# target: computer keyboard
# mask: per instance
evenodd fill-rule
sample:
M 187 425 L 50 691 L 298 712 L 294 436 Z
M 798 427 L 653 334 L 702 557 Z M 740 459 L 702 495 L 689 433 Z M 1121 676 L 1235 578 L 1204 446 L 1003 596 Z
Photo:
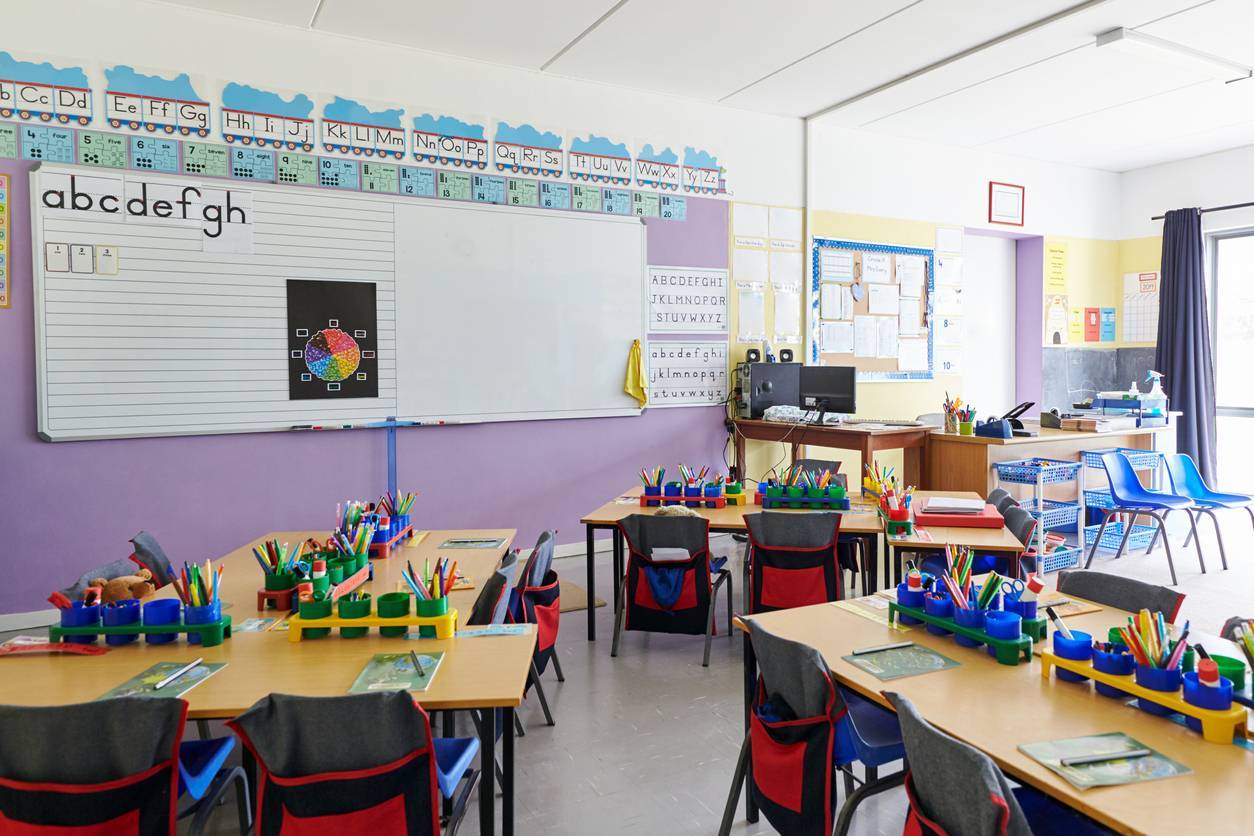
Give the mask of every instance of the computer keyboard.
M 889 426 L 917 427 L 926 425 L 923 422 L 912 419 L 882 418 L 854 417 L 847 417 L 841 422 L 846 424 L 865 425 L 869 424 Z

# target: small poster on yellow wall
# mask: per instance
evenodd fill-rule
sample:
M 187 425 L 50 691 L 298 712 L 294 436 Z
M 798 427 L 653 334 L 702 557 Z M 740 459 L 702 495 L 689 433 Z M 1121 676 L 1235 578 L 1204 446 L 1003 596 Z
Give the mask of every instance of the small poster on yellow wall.
M 1044 292 L 1047 298 L 1055 295 L 1067 295 L 1067 243 L 1058 241 L 1048 241 L 1045 247 Z
M 1075 343 L 1083 342 L 1084 338 L 1084 309 L 1073 306 L 1070 310 L 1069 327 L 1069 341 Z
M 1069 341 L 1068 308 L 1068 298 L 1064 295 L 1053 295 L 1046 298 L 1045 313 L 1045 345 L 1065 345 Z

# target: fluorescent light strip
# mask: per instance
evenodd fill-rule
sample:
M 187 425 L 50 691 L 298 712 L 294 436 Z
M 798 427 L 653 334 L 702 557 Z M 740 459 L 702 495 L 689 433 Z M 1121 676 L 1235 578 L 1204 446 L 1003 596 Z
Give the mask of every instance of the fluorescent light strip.
M 1119 27 L 1097 35 L 1095 43 L 1097 47 L 1110 46 L 1132 53 L 1179 59 L 1184 59 L 1191 64 L 1200 67 L 1206 67 L 1213 78 L 1227 82 L 1250 78 L 1254 73 L 1253 68 L 1178 43 L 1123 27 Z

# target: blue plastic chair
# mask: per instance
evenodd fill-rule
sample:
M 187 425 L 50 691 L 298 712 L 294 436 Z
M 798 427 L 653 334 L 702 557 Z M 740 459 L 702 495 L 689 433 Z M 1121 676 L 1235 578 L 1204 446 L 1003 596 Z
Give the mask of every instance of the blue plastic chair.
M 189 796 L 194 802 L 177 813 L 179 819 L 194 815 L 188 834 L 200 834 L 222 796 L 234 782 L 237 789 L 236 802 L 241 836 L 247 836 L 252 824 L 248 782 L 242 767 L 223 767 L 235 744 L 234 736 L 201 740 L 187 740 L 180 743 L 178 760 L 179 780 L 179 797 Z
M 1194 460 L 1188 454 L 1175 454 L 1164 457 L 1174 492 L 1193 500 L 1194 510 L 1211 518 L 1215 528 L 1224 570 L 1228 569 L 1221 531 L 1214 510 L 1245 508 L 1254 525 L 1254 497 L 1244 494 L 1219 492 L 1211 489 L 1200 473 Z
M 448 836 L 454 836 L 463 818 L 468 800 L 478 781 L 480 773 L 473 765 L 480 751 L 480 744 L 477 737 L 459 738 L 448 738 L 432 737 L 432 743 L 436 761 L 437 783 L 444 802 L 441 825 Z M 459 784 L 462 788 L 458 794 Z
M 1152 550 L 1158 535 L 1162 534 L 1173 586 L 1178 584 L 1173 562 L 1169 537 L 1165 528 L 1165 514 L 1173 510 L 1184 510 L 1189 517 L 1202 573 L 1206 571 L 1199 540 L 1197 542 L 1195 518 L 1190 509 L 1194 503 L 1188 498 L 1149 489 L 1142 485 L 1134 468 L 1126 456 L 1116 451 L 1102 453 L 1101 458 L 1108 480 L 1114 508 L 1102 508 L 1103 518 L 1083 568 L 1090 567 L 1112 515 L 1119 513 L 1131 514 L 1115 557 L 1122 557 L 1137 518 L 1141 515 L 1149 516 L 1158 523 L 1158 529 L 1148 551 Z

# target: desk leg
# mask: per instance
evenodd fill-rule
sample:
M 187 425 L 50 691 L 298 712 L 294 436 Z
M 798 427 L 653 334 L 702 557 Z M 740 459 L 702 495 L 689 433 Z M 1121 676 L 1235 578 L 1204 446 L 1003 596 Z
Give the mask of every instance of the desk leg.
M 756 660 L 749 633 L 743 632 L 744 654 L 743 664 L 744 672 L 744 726 L 747 735 L 750 727 L 750 715 L 756 683 Z M 756 823 L 759 819 L 759 812 L 752 793 L 752 758 L 746 763 L 744 788 L 747 822 Z
M 596 641 L 595 610 L 595 548 L 594 527 L 589 524 L 586 528 L 586 555 L 587 595 L 588 599 L 587 608 L 587 641 Z
M 480 768 L 479 801 L 480 832 L 481 836 L 494 836 L 495 828 L 495 738 L 496 723 L 495 709 L 487 708 L 480 712 L 479 732 L 480 738 Z M 509 718 L 509 726 L 506 733 L 513 736 L 512 718 Z
M 620 529 L 616 526 L 613 531 L 613 582 L 615 611 L 616 613 L 621 595 L 621 582 L 624 572 L 624 540 Z
M 514 836 L 514 750 L 515 736 L 514 725 L 515 709 L 506 707 L 503 711 L 502 766 L 502 836 Z

